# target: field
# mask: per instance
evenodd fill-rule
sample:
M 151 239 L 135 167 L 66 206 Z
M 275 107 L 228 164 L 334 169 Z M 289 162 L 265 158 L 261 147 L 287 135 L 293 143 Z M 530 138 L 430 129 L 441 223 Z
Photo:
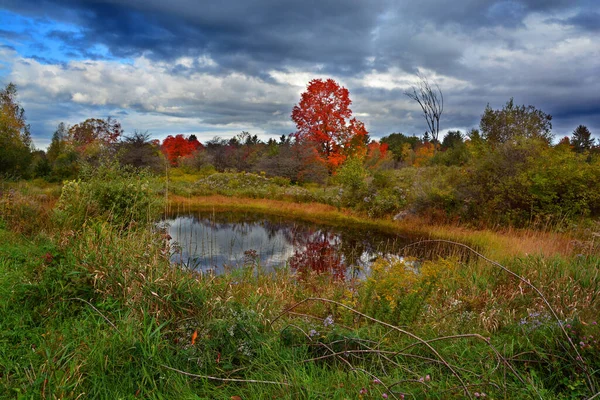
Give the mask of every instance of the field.
M 600 391 L 600 330 L 598 326 L 600 283 L 599 230 L 593 221 L 568 230 L 553 226 L 539 228 L 478 227 L 416 214 L 394 222 L 389 214 L 377 218 L 365 210 L 347 208 L 336 196 L 336 187 L 294 186 L 288 182 L 247 174 L 193 175 L 174 170 L 169 178 L 108 169 L 87 180 L 58 185 L 38 181 L 3 183 L 0 207 L 0 397 L 23 399 L 98 398 L 162 398 L 253 399 L 264 398 L 343 399 L 434 399 L 463 398 L 513 399 L 526 398 L 561 399 L 594 398 Z M 169 242 L 153 223 L 161 214 L 176 210 L 217 210 L 259 211 L 307 221 L 327 221 L 332 224 L 376 227 L 384 231 L 411 232 L 428 239 L 424 245 L 432 255 L 416 275 L 403 260 L 379 259 L 366 280 L 337 280 L 333 275 L 282 267 L 275 275 L 258 274 L 255 263 L 221 276 L 204 275 L 171 264 Z M 410 246 L 403 255 L 411 257 Z

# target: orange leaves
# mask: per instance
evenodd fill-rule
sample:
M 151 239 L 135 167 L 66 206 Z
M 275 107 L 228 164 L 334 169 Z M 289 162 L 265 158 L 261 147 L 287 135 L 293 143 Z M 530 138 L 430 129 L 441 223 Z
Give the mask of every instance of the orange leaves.
M 197 330 L 195 330 L 192 335 L 191 338 L 191 345 L 195 345 L 196 339 L 197 341 L 198 334 Z
M 308 142 L 316 146 L 320 157 L 328 166 L 331 172 L 341 164 L 346 158 L 364 150 L 366 138 L 368 134 L 362 122 L 352 117 L 352 112 L 349 107 L 351 103 L 348 90 L 340 85 L 332 79 L 325 80 L 315 79 L 310 81 L 306 91 L 301 96 L 299 104 L 294 107 L 291 116 L 297 127 L 296 139 L 302 142 Z

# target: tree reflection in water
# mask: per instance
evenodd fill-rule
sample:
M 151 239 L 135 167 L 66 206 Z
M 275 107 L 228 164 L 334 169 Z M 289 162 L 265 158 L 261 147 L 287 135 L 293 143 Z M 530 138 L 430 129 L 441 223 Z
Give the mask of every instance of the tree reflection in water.
M 302 278 L 309 273 L 330 273 L 336 279 L 367 275 L 371 263 L 378 256 L 393 253 L 408 243 L 409 239 L 372 230 L 344 227 L 332 227 L 285 219 L 281 217 L 247 213 L 220 212 L 222 213 L 199 213 L 175 216 L 164 221 L 169 225 L 169 233 L 173 238 L 173 248 L 180 248 L 179 252 L 172 257 L 173 262 L 200 271 L 214 270 L 217 274 L 222 272 L 225 266 L 236 268 L 252 266 L 268 271 L 288 265 Z M 254 255 L 249 263 L 249 254 Z
M 301 279 L 305 279 L 311 272 L 319 274 L 325 273 L 329 273 L 336 279 L 345 280 L 346 266 L 336 244 L 336 238 L 332 233 L 318 231 L 311 235 L 300 235 L 296 236 L 297 242 L 295 247 L 294 254 L 289 260 L 289 264 L 292 269 L 298 272 Z

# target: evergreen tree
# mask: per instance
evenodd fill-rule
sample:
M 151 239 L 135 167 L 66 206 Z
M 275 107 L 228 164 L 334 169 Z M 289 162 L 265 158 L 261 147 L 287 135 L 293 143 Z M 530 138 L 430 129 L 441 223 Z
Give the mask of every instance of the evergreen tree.
M 572 133 L 571 144 L 575 152 L 580 153 L 591 150 L 594 145 L 595 139 L 591 137 L 591 133 L 587 127 L 583 125 L 579 125 Z

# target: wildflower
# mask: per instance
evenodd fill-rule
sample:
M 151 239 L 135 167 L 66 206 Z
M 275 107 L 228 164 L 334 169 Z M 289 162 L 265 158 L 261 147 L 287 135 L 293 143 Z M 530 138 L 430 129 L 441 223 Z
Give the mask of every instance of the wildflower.
M 387 399 L 388 397 L 389 396 L 385 393 L 383 393 L 382 396 L 382 398 Z
M 375 378 L 373 381 L 374 384 L 381 384 L 381 381 L 379 379 Z
M 316 336 L 320 333 L 319 332 L 313 329 L 312 328 L 309 332 L 309 336 L 312 337 Z
M 334 324 L 334 320 L 332 316 L 333 315 L 330 315 L 324 319 L 323 323 L 324 327 L 332 326 Z
M 479 392 L 475 392 L 474 395 L 477 399 L 478 398 L 480 397 L 480 393 Z
M 425 379 L 422 377 L 420 377 L 419 380 L 419 382 L 423 383 Z
M 363 387 L 359 392 L 359 394 L 363 395 L 366 394 L 367 394 L 367 392 L 366 388 Z
M 425 381 L 430 381 L 431 379 L 430 375 L 428 373 L 425 377 Z
M 593 320 L 592 325 L 597 325 L 597 323 L 598 322 L 594 321 Z

